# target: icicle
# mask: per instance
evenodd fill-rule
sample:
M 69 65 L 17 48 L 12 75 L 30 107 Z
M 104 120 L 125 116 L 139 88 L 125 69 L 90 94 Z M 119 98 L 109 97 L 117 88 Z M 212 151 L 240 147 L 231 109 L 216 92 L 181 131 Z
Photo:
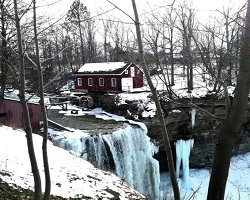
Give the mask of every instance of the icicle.
M 190 112 L 191 114 L 191 121 L 192 129 L 194 127 L 195 123 L 196 109 L 197 108 L 192 107 Z
M 189 188 L 190 187 L 189 180 L 189 158 L 192 147 L 193 149 L 194 140 L 192 139 L 188 140 L 178 140 L 176 143 L 176 175 L 179 180 L 180 176 L 180 167 L 182 162 L 182 177 L 183 185 L 181 185 L 185 188 Z

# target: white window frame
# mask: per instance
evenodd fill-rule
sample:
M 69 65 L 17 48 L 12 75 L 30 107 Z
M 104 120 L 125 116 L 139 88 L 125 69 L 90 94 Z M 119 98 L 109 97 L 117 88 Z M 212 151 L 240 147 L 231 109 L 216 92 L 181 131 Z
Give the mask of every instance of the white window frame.
M 82 86 L 82 78 L 77 78 L 77 84 L 78 86 Z
M 99 78 L 99 86 L 104 86 L 104 78 Z
M 116 79 L 116 78 L 111 78 L 111 85 L 112 87 L 116 87 L 117 84 Z
M 88 86 L 93 86 L 93 79 L 92 78 L 88 78 Z

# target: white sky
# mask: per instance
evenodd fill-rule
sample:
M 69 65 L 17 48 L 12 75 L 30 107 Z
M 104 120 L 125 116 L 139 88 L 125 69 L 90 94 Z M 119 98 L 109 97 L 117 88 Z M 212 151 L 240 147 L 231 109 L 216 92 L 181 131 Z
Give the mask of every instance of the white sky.
M 103 38 L 104 27 L 103 29 L 102 19 L 114 21 L 125 22 L 123 24 L 126 30 L 129 30 L 128 26 L 131 28 L 131 24 L 134 22 L 126 15 L 119 10 L 113 8 L 115 7 L 106 0 L 80 0 L 87 8 L 91 13 L 91 17 L 95 20 L 96 24 L 95 30 L 96 29 L 98 34 L 95 35 L 95 39 L 102 42 Z M 230 14 L 232 14 L 233 10 L 237 10 L 245 4 L 246 0 L 204 0 L 186 0 L 187 4 L 194 5 L 190 7 L 197 9 L 196 10 L 196 17 L 200 22 L 204 24 L 210 21 L 215 21 L 210 18 L 214 18 L 216 16 L 223 16 L 218 12 L 229 7 L 227 6 L 233 7 Z M 74 1 L 72 0 L 43 0 L 37 2 L 38 9 L 37 11 L 38 15 L 43 16 L 55 18 L 49 22 L 50 24 L 62 17 L 65 16 Z M 152 18 L 151 12 L 164 14 L 165 10 L 173 0 L 136 0 L 137 8 L 141 23 L 146 21 L 144 20 Z M 131 0 L 109 0 L 116 5 L 133 18 L 134 16 Z M 178 5 L 184 1 L 182 0 L 176 0 L 175 4 L 175 8 L 178 9 Z M 128 37 L 134 37 L 133 31 L 127 31 Z M 29 2 L 32 0 L 24 0 Z M 142 27 L 146 30 L 146 26 Z M 127 23 L 132 23 L 126 26 Z
M 185 0 L 189 4 L 193 4 L 195 8 L 196 8 L 198 12 L 197 14 L 206 18 L 210 15 L 214 15 L 214 10 L 221 10 L 229 5 L 237 8 L 242 6 L 247 0 L 207 0 L 209 1 L 202 0 Z M 40 2 L 44 5 L 48 5 L 45 10 L 43 7 L 43 13 L 55 15 L 62 14 L 66 13 L 74 1 L 72 0 L 44 0 Z M 138 9 L 139 15 L 144 14 L 151 10 L 155 11 L 158 10 L 164 6 L 168 5 L 174 0 L 136 0 L 137 7 Z M 92 17 L 99 13 L 107 11 L 115 7 L 105 0 L 81 0 L 82 3 L 87 6 L 88 10 L 91 11 Z M 113 3 L 133 17 L 133 12 L 131 0 L 109 0 Z M 115 11 L 115 17 L 118 17 L 126 21 L 130 21 L 123 13 Z M 178 2 L 184 2 L 181 0 L 176 0 L 175 5 L 178 5 Z M 112 10 L 109 14 L 114 13 Z

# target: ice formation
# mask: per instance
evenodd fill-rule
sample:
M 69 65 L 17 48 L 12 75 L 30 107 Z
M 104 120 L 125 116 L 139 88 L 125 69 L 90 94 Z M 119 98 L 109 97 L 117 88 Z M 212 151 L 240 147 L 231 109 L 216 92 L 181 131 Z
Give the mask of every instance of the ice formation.
M 176 173 L 177 179 L 180 179 L 180 173 L 181 163 L 182 165 L 182 187 L 184 188 L 188 188 L 190 187 L 189 180 L 189 158 L 192 147 L 193 149 L 194 140 L 192 139 L 188 139 L 190 140 L 178 140 L 176 143 Z
M 159 165 L 158 161 L 153 158 L 154 151 L 155 149 L 147 135 L 147 129 L 145 125 L 141 123 L 137 123 L 136 125 L 127 125 L 122 129 L 120 129 L 112 133 L 95 135 L 96 136 L 83 136 L 77 139 L 76 137 L 73 138 L 65 137 L 58 139 L 54 143 L 63 148 L 69 150 L 72 154 L 80 156 L 93 164 L 99 168 L 111 170 L 126 182 L 127 184 L 146 196 L 151 199 L 159 199 L 159 190 L 160 178 Z
M 192 107 L 190 112 L 191 116 L 191 121 L 192 129 L 194 127 L 195 123 L 196 112 L 196 108 Z

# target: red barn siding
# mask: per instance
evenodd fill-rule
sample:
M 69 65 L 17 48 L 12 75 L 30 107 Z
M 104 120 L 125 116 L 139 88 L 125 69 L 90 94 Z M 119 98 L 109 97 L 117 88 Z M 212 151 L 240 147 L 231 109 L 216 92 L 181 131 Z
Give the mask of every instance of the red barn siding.
M 117 92 L 122 91 L 122 78 L 129 78 L 131 74 L 131 67 L 135 67 L 135 75 L 133 78 L 133 88 L 138 88 L 143 87 L 143 73 L 135 64 L 131 64 L 127 69 L 128 70 L 128 74 L 125 74 L 125 70 L 122 74 L 115 75 L 109 74 L 111 75 L 103 74 L 83 74 L 76 76 L 74 81 L 75 83 L 75 89 L 78 90 L 87 90 L 90 92 L 106 92 L 113 91 Z M 112 78 L 116 78 L 116 87 L 112 87 L 111 84 L 111 80 Z M 99 86 L 99 78 L 103 78 L 104 80 L 104 86 Z M 93 86 L 88 86 L 88 78 L 92 78 L 93 82 Z M 82 86 L 78 86 L 77 82 L 77 78 L 81 78 L 82 80 Z
M 22 107 L 20 102 L 16 100 L 4 99 L 2 105 L 0 109 L 0 113 L 6 113 L 6 116 L 1 118 L 0 119 L 0 123 L 2 123 L 4 125 L 10 126 L 12 127 L 19 128 L 23 129 L 25 127 L 24 123 Z M 37 133 L 40 127 L 40 121 L 42 121 L 42 116 L 40 106 L 39 104 L 29 103 L 28 102 L 28 107 L 30 115 L 32 130 L 35 133 Z
M 77 77 L 78 78 L 82 78 L 82 86 L 78 86 L 77 83 L 77 78 L 75 81 L 75 89 L 79 89 L 77 90 L 83 89 L 87 90 L 91 92 L 99 92 L 116 91 L 121 91 L 121 76 L 115 75 L 83 75 L 85 76 Z M 111 80 L 112 78 L 116 78 L 116 87 L 112 87 L 111 84 Z M 104 80 L 104 86 L 99 86 L 99 78 L 103 78 Z M 92 86 L 88 86 L 88 78 L 92 78 L 93 82 L 93 84 Z
M 143 75 L 142 71 L 138 69 L 139 70 L 135 73 L 139 73 L 133 78 L 133 86 L 134 88 L 138 88 L 143 87 Z

